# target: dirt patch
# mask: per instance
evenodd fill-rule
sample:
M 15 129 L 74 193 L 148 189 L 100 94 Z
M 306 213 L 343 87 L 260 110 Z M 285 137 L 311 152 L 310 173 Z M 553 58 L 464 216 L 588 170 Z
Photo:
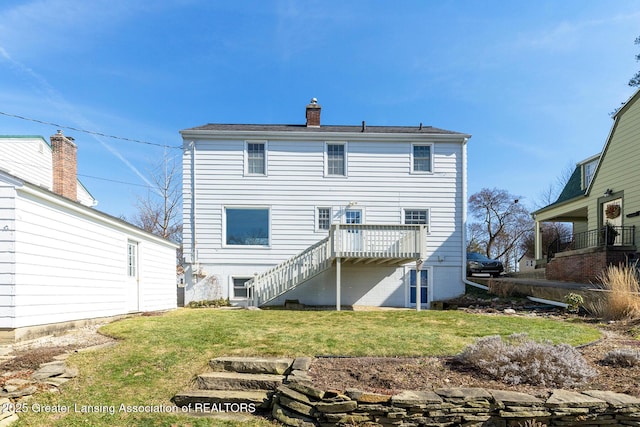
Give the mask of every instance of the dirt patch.
M 323 357 L 315 360 L 310 369 L 310 374 L 316 386 L 322 389 L 343 391 L 348 388 L 353 388 L 385 394 L 395 394 L 402 390 L 430 390 L 436 388 L 461 387 L 481 387 L 489 389 L 495 389 L 519 391 L 537 396 L 547 396 L 551 389 L 525 385 L 510 385 L 482 375 L 457 363 L 454 357 L 396 358 L 355 357 L 351 358 L 328 358 Z M 640 349 L 640 341 L 631 336 L 629 331 L 640 324 L 636 322 L 619 322 L 601 327 L 604 337 L 596 342 L 577 349 L 598 374 L 591 381 L 573 389 L 577 391 L 593 389 L 614 391 L 640 397 L 640 366 L 621 368 L 603 365 L 602 360 L 607 353 L 616 348 L 633 348 Z
M 72 330 L 62 335 L 56 336 L 48 336 L 37 339 L 2 347 L 3 360 L 0 364 L 0 372 L 4 374 L 8 371 L 33 371 L 37 369 L 40 364 L 52 361 L 58 356 L 74 352 L 89 347 L 115 342 L 113 338 L 101 334 L 96 331 L 103 325 L 100 324 Z

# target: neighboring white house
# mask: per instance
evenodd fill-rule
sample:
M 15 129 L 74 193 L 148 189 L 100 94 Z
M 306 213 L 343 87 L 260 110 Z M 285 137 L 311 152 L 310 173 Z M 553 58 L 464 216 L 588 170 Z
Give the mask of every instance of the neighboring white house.
M 76 147 L 72 139 L 59 133 L 51 137 L 51 148 L 42 137 L 0 137 L 0 342 L 27 339 L 89 319 L 117 316 L 129 313 L 176 308 L 175 261 L 176 245 L 121 220 L 93 209 L 96 200 L 77 182 L 76 163 Z
M 288 298 L 309 305 L 350 305 L 407 307 L 416 306 L 416 265 L 421 268 L 419 301 L 424 305 L 463 294 L 465 269 L 466 144 L 470 135 L 421 125 L 414 126 L 327 126 L 320 123 L 321 108 L 314 99 L 306 108 L 307 125 L 248 125 L 210 124 L 181 131 L 183 142 L 184 256 L 187 263 L 185 301 L 224 298 L 256 305 L 283 304 Z

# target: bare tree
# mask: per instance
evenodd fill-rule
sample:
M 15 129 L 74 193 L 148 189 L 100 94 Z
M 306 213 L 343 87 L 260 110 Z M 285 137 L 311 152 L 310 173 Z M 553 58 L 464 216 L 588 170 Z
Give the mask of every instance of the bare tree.
M 636 87 L 640 86 L 640 71 L 639 71 L 629 80 L 628 85 L 632 87 Z M 640 36 L 636 38 L 634 42 L 636 45 L 640 45 Z M 640 54 L 636 54 L 636 61 L 640 61 Z
M 476 230 L 474 237 L 478 240 L 477 244 L 484 249 L 484 253 L 489 257 L 502 259 L 509 265 L 513 265 L 512 260 L 518 258 L 514 251 L 520 251 L 519 243 L 523 236 L 533 228 L 533 221 L 530 217 L 528 210 L 519 202 L 519 197 L 512 195 L 505 190 L 485 188 L 469 197 L 469 210 L 472 216 L 478 220 L 478 225 L 470 225 L 471 230 Z
M 181 198 L 181 181 L 179 165 L 165 157 L 161 163 L 155 166 L 150 173 L 150 180 L 154 186 L 147 191 L 146 196 L 138 196 L 136 204 L 137 211 L 131 222 L 145 230 L 176 243 L 181 243 L 182 237 Z
M 572 233 L 572 228 L 570 223 L 554 222 L 545 222 L 540 224 L 542 253 L 543 257 L 547 255 L 549 245 L 557 239 L 569 240 Z M 535 255 L 535 231 L 533 229 L 522 237 L 520 248 L 521 252 L 533 258 Z
M 556 201 L 571 178 L 576 167 L 576 162 L 570 161 L 565 166 L 554 182 L 549 184 L 539 195 L 538 199 L 535 204 L 536 209 L 539 209 L 548 206 Z

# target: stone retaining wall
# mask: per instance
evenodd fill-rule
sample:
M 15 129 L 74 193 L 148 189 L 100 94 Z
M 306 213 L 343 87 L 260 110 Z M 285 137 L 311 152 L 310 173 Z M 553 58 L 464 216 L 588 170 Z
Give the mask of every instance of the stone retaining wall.
M 626 394 L 595 390 L 579 392 L 555 390 L 543 399 L 523 393 L 479 388 L 445 388 L 428 391 L 408 391 L 392 396 L 351 389 L 341 392 L 320 390 L 313 386 L 305 368 L 310 364 L 300 364 L 301 369 L 293 369 L 287 379 L 287 383 L 279 387 L 273 396 L 272 405 L 272 417 L 289 426 L 305 427 L 320 426 L 345 426 L 364 425 L 369 427 L 456 426 L 511 427 L 592 426 L 640 426 L 640 399 Z

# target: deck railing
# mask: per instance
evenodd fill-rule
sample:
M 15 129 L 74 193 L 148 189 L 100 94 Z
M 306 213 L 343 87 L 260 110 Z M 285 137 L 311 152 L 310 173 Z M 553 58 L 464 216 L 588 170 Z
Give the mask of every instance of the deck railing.
M 262 273 L 257 275 L 246 283 L 250 305 L 259 306 L 279 296 L 328 269 L 336 258 L 407 259 L 418 259 L 423 258 L 426 251 L 426 225 L 380 225 L 358 224 L 333 224 L 329 231 L 329 236 L 276 266 Z

